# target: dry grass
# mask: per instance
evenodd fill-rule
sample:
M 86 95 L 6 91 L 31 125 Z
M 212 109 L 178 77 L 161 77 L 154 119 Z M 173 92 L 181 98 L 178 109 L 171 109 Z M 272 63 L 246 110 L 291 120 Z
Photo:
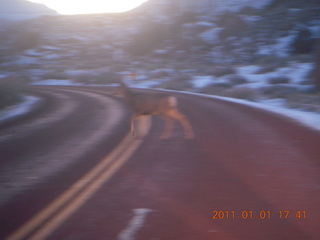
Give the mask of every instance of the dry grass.
M 239 75 L 233 74 L 235 75 L 232 75 L 228 76 L 227 80 L 233 85 L 237 85 L 244 84 L 248 82 L 248 80 L 243 77 Z
M 238 87 L 236 88 L 232 88 L 225 91 L 224 96 L 233 98 L 242 99 L 253 101 L 257 98 L 256 97 L 255 91 L 250 88 L 244 87 Z
M 271 84 L 285 84 L 290 83 L 290 78 L 289 78 L 285 76 L 279 76 L 275 77 L 268 79 L 268 82 Z
M 217 85 L 213 84 L 208 86 L 202 90 L 202 93 L 213 95 L 223 96 L 233 98 L 251 100 L 249 101 L 253 101 L 257 98 L 257 94 L 253 89 L 246 87 L 232 87 L 229 85 Z
M 291 108 L 294 108 L 303 110 L 307 111 L 316 112 L 320 113 L 320 94 L 308 94 L 301 93 L 297 94 L 293 94 L 287 97 L 287 106 Z
M 181 73 L 176 76 L 170 81 L 163 83 L 160 87 L 167 89 L 176 90 L 188 90 L 192 88 L 192 86 L 190 82 L 191 78 L 191 76 L 190 75 Z
M 275 86 L 270 86 L 261 88 L 259 91 L 259 93 L 263 95 L 267 98 L 285 98 L 290 95 L 298 93 L 298 91 L 295 87 L 289 86 L 277 85 L 273 85 Z
M 234 74 L 236 73 L 236 70 L 232 67 L 224 66 L 220 66 L 218 67 L 214 67 L 211 72 L 211 74 L 215 76 L 215 77 L 219 77 L 227 75 Z
M 10 79 L 1 79 L 0 82 L 0 109 L 2 109 L 8 106 L 10 106 L 22 101 L 23 97 L 22 98 L 22 93 L 25 88 L 25 86 L 21 83 L 18 82 L 14 80 L 10 81 Z

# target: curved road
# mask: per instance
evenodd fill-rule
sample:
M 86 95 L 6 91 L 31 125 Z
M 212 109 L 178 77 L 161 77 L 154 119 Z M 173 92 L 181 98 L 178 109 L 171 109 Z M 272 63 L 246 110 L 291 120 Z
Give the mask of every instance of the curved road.
M 204 240 L 211 239 L 234 240 L 313 240 L 320 239 L 320 133 L 281 116 L 235 103 L 202 97 L 177 94 L 181 111 L 188 117 L 196 132 L 196 139 L 184 140 L 180 126 L 176 124 L 172 138 L 164 141 L 159 140 L 163 123 L 159 118 L 153 117 L 149 132 L 142 141 L 127 136 L 129 111 L 121 101 L 107 95 L 108 88 L 81 87 L 37 87 L 34 91 L 44 99 L 32 113 L 0 125 L 0 239 L 51 239 L 146 240 L 165 239 Z

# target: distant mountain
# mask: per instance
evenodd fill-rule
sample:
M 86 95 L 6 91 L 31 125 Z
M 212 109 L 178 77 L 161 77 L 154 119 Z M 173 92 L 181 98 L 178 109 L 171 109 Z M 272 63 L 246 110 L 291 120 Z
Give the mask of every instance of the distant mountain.
M 144 11 L 151 12 L 153 16 L 154 14 L 158 14 L 162 15 L 171 11 L 176 13 L 179 12 L 187 12 L 210 13 L 214 13 L 228 11 L 237 11 L 243 7 L 249 6 L 253 8 L 262 8 L 270 4 L 273 0 L 213 0 L 150 0 L 137 9 L 139 11 Z
M 42 4 L 34 3 L 30 2 L 26 0 L 0 0 L 0 20 L 6 20 L 17 21 L 35 18 L 45 15 L 57 15 L 57 12 L 49 8 Z

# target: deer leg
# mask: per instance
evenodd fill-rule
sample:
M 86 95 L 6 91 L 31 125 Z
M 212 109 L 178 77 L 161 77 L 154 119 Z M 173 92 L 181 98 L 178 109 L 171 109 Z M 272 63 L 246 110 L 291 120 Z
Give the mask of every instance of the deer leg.
M 174 119 L 172 117 L 166 116 L 162 116 L 163 120 L 164 118 L 165 124 L 164 129 L 162 134 L 160 138 L 161 139 L 166 140 L 164 139 L 169 139 L 171 136 L 172 131 L 173 127 Z
M 130 123 L 130 131 L 133 137 L 140 139 L 143 138 L 146 134 L 145 130 L 144 125 L 147 124 L 148 117 L 150 117 L 150 115 L 145 115 L 133 114 L 135 115 L 131 116 Z
M 175 110 L 170 112 L 170 116 L 175 119 L 179 121 L 183 128 L 184 129 L 185 139 L 191 139 L 195 137 L 195 134 L 191 125 L 185 116 L 179 112 L 179 111 L 175 109 Z
M 139 115 L 135 114 L 131 116 L 130 121 L 130 131 L 133 137 L 134 135 L 134 138 L 136 134 L 135 131 L 135 121 L 137 117 L 138 119 Z

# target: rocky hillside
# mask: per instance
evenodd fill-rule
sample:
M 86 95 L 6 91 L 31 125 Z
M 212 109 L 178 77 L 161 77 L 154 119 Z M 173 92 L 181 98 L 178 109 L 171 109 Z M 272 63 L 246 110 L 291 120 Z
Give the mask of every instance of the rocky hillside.
M 57 15 L 57 13 L 53 10 L 46 7 L 45 5 L 36 3 L 29 2 L 26 0 L 1 0 L 0 3 L 0 18 L 2 22 L 5 21 L 20 21 L 22 20 L 36 18 L 43 15 Z
M 244 5 L 233 7 L 232 1 L 224 1 L 227 5 L 222 5 L 222 1 L 215 1 L 217 7 L 203 8 L 203 3 L 213 4 L 211 0 L 206 0 L 197 7 L 191 4 L 196 1 L 185 0 L 183 5 L 181 0 L 172 1 L 164 0 L 154 0 L 148 2 L 139 8 L 128 13 L 78 16 L 53 16 L 12 24 L 9 28 L 2 30 L 0 41 L 0 77 L 5 78 L 13 76 L 31 83 L 46 80 L 60 80 L 60 84 L 65 80 L 78 83 L 93 84 L 109 84 L 115 82 L 120 78 L 126 78 L 137 83 L 146 83 L 150 86 L 234 96 L 253 99 L 257 94 L 261 97 L 285 97 L 292 94 L 312 94 L 316 92 L 317 83 L 313 74 L 316 60 L 316 42 L 320 35 L 320 2 L 315 0 L 282 0 L 266 1 L 258 6 L 251 5 L 252 1 L 244 0 Z

